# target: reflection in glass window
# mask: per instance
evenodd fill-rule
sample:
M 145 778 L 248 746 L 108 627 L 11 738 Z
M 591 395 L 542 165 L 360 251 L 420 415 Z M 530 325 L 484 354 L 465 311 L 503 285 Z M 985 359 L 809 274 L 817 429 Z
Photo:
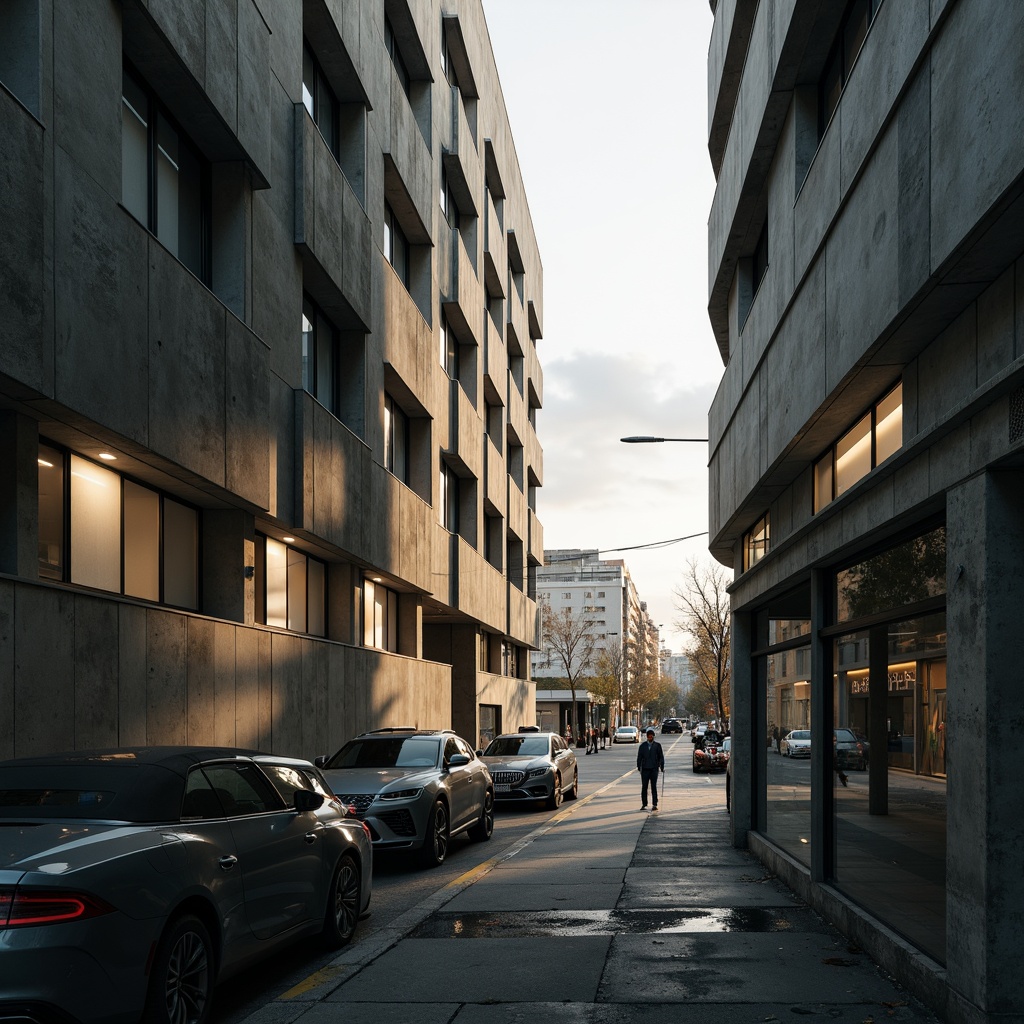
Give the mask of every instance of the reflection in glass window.
M 303 79 L 302 83 L 303 103 L 309 115 L 319 130 L 329 150 L 338 159 L 338 102 L 308 43 L 304 41 L 303 52 Z
M 385 394 L 384 422 L 385 468 L 405 484 L 409 482 L 408 460 L 409 438 L 409 421 L 406 414 L 390 395 Z
M 339 337 L 337 329 L 308 296 L 304 296 L 302 319 L 302 348 L 303 388 L 328 410 L 337 415 L 339 411 Z
M 40 444 L 38 458 L 38 496 L 39 509 L 38 516 L 38 547 L 39 575 L 43 578 L 61 580 L 64 576 L 64 555 L 65 457 L 63 452 Z
M 895 609 L 944 594 L 946 590 L 946 548 L 945 527 L 939 527 L 931 532 L 901 544 L 836 574 L 837 621 L 842 622 Z
M 772 840 L 802 863 L 809 865 L 811 854 L 811 777 L 810 758 L 783 756 L 783 739 L 791 732 L 809 730 L 811 721 L 810 647 L 764 656 L 762 662 L 766 688 L 768 741 L 766 772 L 767 791 L 765 832 Z
M 769 514 L 765 513 L 757 522 L 752 529 L 745 534 L 743 551 L 744 557 L 744 571 L 749 569 L 763 558 L 769 549 L 770 541 L 770 525 Z
M 364 646 L 398 653 L 398 596 L 396 592 L 385 586 L 379 580 L 367 579 L 364 583 Z

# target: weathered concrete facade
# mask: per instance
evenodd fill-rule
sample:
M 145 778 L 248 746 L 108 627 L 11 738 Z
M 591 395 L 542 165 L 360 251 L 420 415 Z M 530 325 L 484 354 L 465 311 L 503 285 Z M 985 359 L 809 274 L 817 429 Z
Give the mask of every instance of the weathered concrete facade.
M 1015 757 L 1023 706 L 1017 681 L 1024 645 L 1015 617 L 1020 603 L 1024 456 L 1024 7 L 990 0 L 818 4 L 809 0 L 718 0 L 709 59 L 709 146 L 718 184 L 709 224 L 709 312 L 726 370 L 711 412 L 710 536 L 713 555 L 733 569 L 734 832 L 950 1021 L 1024 1021 L 1024 983 L 1015 964 L 1024 882 L 1019 866 L 1024 797 L 1003 767 Z M 838 788 L 828 743 L 814 743 L 807 783 L 788 782 L 797 798 L 783 809 L 782 759 L 764 741 L 780 723 L 827 737 L 832 728 L 859 727 L 871 748 L 869 771 Z M 880 562 L 912 549 L 916 558 L 871 610 L 843 605 Z M 886 870 L 881 837 L 905 822 L 899 793 L 927 793 L 928 806 L 888 849 L 889 864 L 913 864 L 901 880 Z M 886 415 L 899 396 L 902 429 L 892 445 Z M 788 846 L 784 813 L 804 846 Z M 868 893 L 893 891 L 888 908 Z M 920 571 L 920 590 L 907 586 L 909 571 Z M 945 550 L 941 571 L 926 559 Z
M 203 0 L 17 0 L 0 8 L 0 591 L 0 757 L 47 749 L 145 743 L 234 743 L 309 756 L 326 752 L 360 730 L 386 725 L 453 727 L 475 743 L 481 704 L 532 722 L 528 651 L 537 644 L 534 569 L 543 559 L 543 533 L 534 509 L 544 471 L 534 420 L 544 392 L 536 344 L 542 329 L 542 266 L 479 0 L 242 0 L 227 5 Z M 122 494 L 114 524 L 85 509 L 81 468 Z M 96 585 L 85 568 L 111 543 L 112 583 Z M 57 456 L 60 488 L 41 497 L 43 467 Z M 188 597 L 167 597 L 183 574 Z

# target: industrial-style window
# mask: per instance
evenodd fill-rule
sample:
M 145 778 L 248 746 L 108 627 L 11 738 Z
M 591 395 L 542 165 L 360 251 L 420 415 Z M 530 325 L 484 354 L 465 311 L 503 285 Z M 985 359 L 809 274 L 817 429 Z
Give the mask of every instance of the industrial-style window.
M 409 418 L 391 396 L 385 393 L 384 422 L 385 468 L 404 483 L 409 484 Z
M 257 533 L 255 551 L 256 620 L 267 625 L 319 636 L 326 636 L 326 567 L 324 563 L 295 549 L 292 545 Z
M 769 549 L 770 545 L 770 522 L 769 513 L 766 512 L 743 537 L 743 570 L 746 571 L 762 559 Z
M 384 230 L 384 254 L 407 289 L 410 285 L 409 244 L 406 236 L 395 217 L 389 204 L 385 203 Z
M 821 139 L 837 107 L 844 87 L 866 37 L 869 27 L 884 0 L 850 0 L 818 84 L 818 138 Z
M 303 54 L 303 76 L 302 89 L 304 106 L 319 130 L 329 150 L 337 159 L 339 155 L 338 101 L 308 43 L 304 41 Z
M 193 143 L 169 115 L 152 92 L 132 70 L 124 67 L 122 85 L 122 202 L 125 208 L 154 234 L 162 244 L 205 284 L 210 285 L 210 205 L 209 166 Z
M 397 653 L 399 648 L 398 641 L 398 594 L 382 584 L 381 579 L 375 578 L 364 580 L 364 646 Z
M 308 296 L 304 296 L 302 318 L 302 350 L 303 388 L 335 415 L 339 415 L 339 338 L 337 329 Z
M 191 610 L 198 609 L 199 516 L 197 510 L 86 458 L 42 443 L 38 451 L 39 526 L 38 531 L 39 577 L 70 583 Z
M 815 514 L 900 449 L 903 443 L 902 382 L 898 382 L 895 387 L 865 413 L 857 421 L 814 466 L 813 510 Z

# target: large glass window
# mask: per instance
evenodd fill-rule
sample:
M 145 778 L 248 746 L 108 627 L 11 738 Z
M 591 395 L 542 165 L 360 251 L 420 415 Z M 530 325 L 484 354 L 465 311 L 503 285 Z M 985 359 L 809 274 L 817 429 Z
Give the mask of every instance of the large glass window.
M 899 451 L 903 444 L 902 415 L 902 381 L 861 417 L 814 466 L 814 513 L 818 511 L 853 486 L 874 468 Z
M 192 609 L 198 608 L 198 564 L 199 518 L 196 510 L 80 456 L 43 444 L 39 445 L 39 576 L 73 583 L 141 599 Z
M 389 204 L 385 204 L 384 231 L 384 252 L 387 259 L 404 285 L 408 288 L 410 284 L 409 245 L 406 237 Z
M 441 525 L 454 534 L 459 531 L 459 512 L 460 494 L 459 479 L 452 469 L 442 461 L 440 468 L 439 490 L 440 518 Z
M 155 235 L 163 245 L 199 278 L 209 285 L 209 167 L 197 149 L 140 79 L 126 68 L 123 73 L 122 104 L 122 204 Z
M 744 558 L 743 565 L 744 571 L 749 569 L 763 558 L 769 549 L 770 541 L 770 525 L 769 514 L 765 513 L 744 537 Z
M 293 631 L 322 636 L 326 635 L 326 568 L 324 564 L 283 542 L 257 534 L 255 575 L 256 591 L 256 617 L 259 622 Z

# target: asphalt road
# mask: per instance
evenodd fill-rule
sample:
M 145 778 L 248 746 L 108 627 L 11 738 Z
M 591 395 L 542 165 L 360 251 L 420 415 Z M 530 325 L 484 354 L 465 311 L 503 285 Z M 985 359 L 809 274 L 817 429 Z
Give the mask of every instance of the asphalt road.
M 542 805 L 497 804 L 494 831 L 490 841 L 476 844 L 463 835 L 453 839 L 445 864 L 435 869 L 420 869 L 406 857 L 381 855 L 375 858 L 371 915 L 361 922 L 353 942 L 358 945 L 434 893 L 504 851 L 545 824 L 558 811 L 548 811 Z M 269 1002 L 279 997 L 331 962 L 338 954 L 325 950 L 316 939 L 307 939 L 224 983 L 216 992 L 213 1019 L 216 1024 L 238 1024 Z M 609 745 L 607 749 L 590 756 L 577 749 L 579 768 L 579 797 L 585 797 L 635 768 L 636 745 Z M 723 776 L 692 776 L 689 735 L 658 736 L 666 751 L 666 771 L 685 773 L 697 787 L 724 787 Z M 724 809 L 724 792 L 717 794 Z M 639 781 L 637 777 L 637 803 L 639 808 Z

